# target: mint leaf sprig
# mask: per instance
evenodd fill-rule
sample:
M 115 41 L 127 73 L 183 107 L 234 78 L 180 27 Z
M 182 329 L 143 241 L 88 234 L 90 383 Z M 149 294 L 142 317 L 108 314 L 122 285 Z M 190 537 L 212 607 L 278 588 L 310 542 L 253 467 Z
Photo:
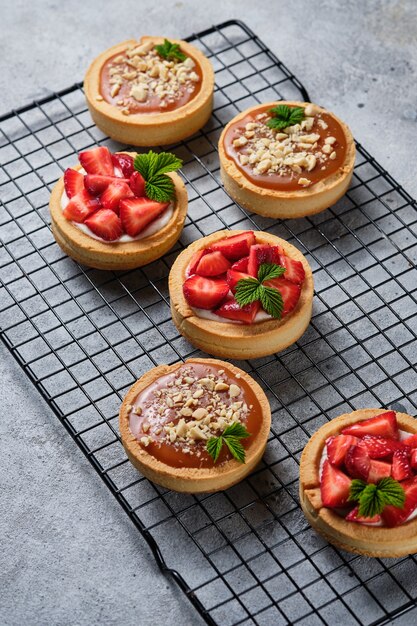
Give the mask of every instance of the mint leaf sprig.
M 184 61 L 187 57 L 181 50 L 179 45 L 171 42 L 165 38 L 163 44 L 155 45 L 155 49 L 160 56 L 165 59 L 170 60 L 174 60 Z
M 219 455 L 224 444 L 225 444 L 235 459 L 242 463 L 245 463 L 245 450 L 240 440 L 248 437 L 251 435 L 242 424 L 238 422 L 234 422 L 225 429 L 222 434 L 217 437 L 212 437 L 207 441 L 206 446 L 207 451 L 210 455 L 215 463 L 217 462 Z
M 141 153 L 136 156 L 134 162 L 134 168 L 141 174 L 145 181 L 145 190 L 147 197 L 158 202 L 169 202 L 175 195 L 175 187 L 171 178 L 165 174 L 178 170 L 183 164 L 182 160 L 171 153 L 164 152 L 156 153 L 151 150 L 147 153 Z
M 255 301 L 259 300 L 264 310 L 270 315 L 275 318 L 280 319 L 284 305 L 281 293 L 275 288 L 267 286 L 264 283 L 269 280 L 282 276 L 286 270 L 286 268 L 273 263 L 265 263 L 260 265 L 258 272 L 258 278 L 251 277 L 246 279 L 239 280 L 236 286 L 235 299 L 241 308 Z
M 267 126 L 272 129 L 278 130 L 300 123 L 304 117 L 304 108 L 300 107 L 295 107 L 291 108 L 287 105 L 279 105 L 267 111 L 273 116 L 267 121 Z
M 356 501 L 360 504 L 358 512 L 360 516 L 371 518 L 382 513 L 386 505 L 391 505 L 399 508 L 403 508 L 405 503 L 405 493 L 403 488 L 400 483 L 391 477 L 382 478 L 377 484 L 369 484 L 359 479 L 352 480 L 349 495 L 349 501 Z

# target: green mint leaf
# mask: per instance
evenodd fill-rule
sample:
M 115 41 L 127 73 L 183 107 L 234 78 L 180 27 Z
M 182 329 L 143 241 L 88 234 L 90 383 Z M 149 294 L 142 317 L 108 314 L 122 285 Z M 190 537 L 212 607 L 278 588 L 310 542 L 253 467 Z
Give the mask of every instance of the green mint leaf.
M 276 118 L 284 121 L 288 121 L 290 117 L 291 113 L 291 108 L 287 105 L 278 105 L 269 110 L 269 114 L 270 113 Z
M 266 125 L 270 128 L 274 130 L 280 130 L 287 127 L 289 125 L 287 120 L 282 120 L 278 118 L 272 117 L 266 123 Z
M 173 154 L 164 152 L 156 153 L 151 150 L 147 153 L 141 153 L 136 156 L 134 162 L 134 167 L 143 177 L 146 183 L 145 188 L 147 197 L 158 202 L 168 202 L 175 196 L 175 187 L 171 178 L 165 174 L 179 169 L 182 165 L 182 161 Z
M 206 446 L 207 451 L 210 455 L 215 463 L 217 462 L 221 449 L 223 445 L 223 440 L 221 436 L 217 437 L 212 437 L 207 441 Z
M 254 278 L 240 279 L 236 285 L 235 298 L 241 308 L 255 301 L 260 299 L 260 285 L 257 279 Z
M 162 152 L 157 154 L 157 175 L 164 174 L 175 171 L 181 168 L 183 164 L 182 160 L 172 153 Z
M 286 268 L 273 263 L 264 263 L 260 265 L 258 272 L 258 280 L 260 283 L 282 276 L 286 270 Z
M 289 126 L 291 126 L 299 123 L 303 120 L 304 116 L 304 109 L 301 107 L 295 107 L 291 109 L 291 112 L 289 120 Z
M 385 501 L 385 504 L 394 506 L 398 508 L 404 508 L 405 500 L 405 492 L 401 484 L 397 481 L 391 477 L 387 477 L 380 480 L 377 485 L 378 489 L 383 496 Z
M 154 174 L 157 170 L 157 162 L 158 154 L 151 150 L 147 153 L 141 153 L 137 154 L 134 160 L 134 169 L 140 173 L 144 177 L 145 181 L 150 179 Z
M 261 288 L 260 300 L 263 308 L 266 312 L 274 318 L 279 319 L 281 318 L 284 305 L 283 301 L 282 296 L 279 290 L 275 288 L 262 285 Z
M 251 435 L 242 424 L 238 422 L 234 422 L 227 427 L 220 436 L 211 438 L 207 441 L 206 446 L 207 451 L 210 455 L 215 463 L 216 463 L 220 454 L 223 444 L 226 444 L 233 457 L 244 464 L 245 460 L 245 450 L 239 439 L 247 438 Z
M 177 59 L 175 60 L 183 61 L 187 58 L 185 54 L 181 51 L 179 44 L 175 44 L 164 38 L 164 44 L 155 45 L 155 49 L 160 56 L 168 60 Z
M 385 497 L 376 484 L 368 484 L 362 492 L 359 501 L 359 510 L 358 512 L 360 516 L 371 518 L 380 514 L 383 510 L 386 504 Z
M 223 431 L 222 435 L 224 438 L 231 437 L 246 438 L 250 436 L 250 434 L 247 430 L 244 425 L 239 422 L 235 422 L 231 424 Z
M 238 437 L 228 437 L 223 439 L 226 444 L 233 457 L 240 462 L 243 463 L 245 462 L 245 450 Z
M 367 484 L 365 481 L 358 479 L 353 479 L 350 487 L 349 494 L 349 501 L 359 501 L 361 495 L 364 489 L 366 488 Z
M 269 113 L 273 116 L 267 121 L 267 126 L 273 129 L 279 130 L 296 124 L 300 123 L 304 117 L 304 109 L 301 107 L 295 107 L 291 108 L 286 105 L 279 105 L 269 110 Z
M 174 197 L 175 193 L 175 187 L 172 179 L 165 175 L 153 177 L 152 182 L 148 180 L 145 184 L 145 188 L 146 196 L 150 199 L 155 201 L 164 203 L 170 201 Z

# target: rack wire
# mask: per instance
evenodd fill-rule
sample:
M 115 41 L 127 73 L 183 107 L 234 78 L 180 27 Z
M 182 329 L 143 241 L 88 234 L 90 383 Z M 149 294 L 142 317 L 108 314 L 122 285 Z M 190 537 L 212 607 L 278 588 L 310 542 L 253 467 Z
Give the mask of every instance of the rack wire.
M 416 203 L 361 145 L 350 190 L 335 206 L 314 217 L 279 222 L 247 213 L 231 200 L 221 186 L 216 146 L 223 125 L 236 113 L 256 103 L 280 98 L 310 100 L 304 87 L 243 22 L 229 21 L 188 38 L 210 58 L 216 71 L 215 106 L 211 120 L 196 136 L 171 148 L 185 161 L 182 171 L 189 194 L 189 212 L 180 242 L 162 259 L 134 272 L 104 272 L 80 266 L 64 255 L 51 236 L 48 204 L 50 189 L 65 168 L 74 164 L 78 152 L 98 143 L 120 150 L 91 123 L 80 83 L 0 118 L 0 195 L 2 199 L 0 265 L 0 322 L 3 341 L 149 544 L 162 571 L 169 572 L 208 624 L 234 625 L 331 624 L 383 625 L 416 605 L 417 559 L 369 559 L 335 550 L 308 526 L 298 503 L 298 463 L 303 446 L 320 425 L 342 412 L 368 406 L 383 406 L 415 414 L 417 403 L 415 366 L 417 350 L 416 281 L 417 234 Z M 167 277 L 174 258 L 189 242 L 223 228 L 263 229 L 295 244 L 306 256 L 313 269 L 316 289 L 313 319 L 303 338 L 281 354 L 238 363 L 266 390 L 273 411 L 271 435 L 262 464 L 248 479 L 224 493 L 196 496 L 173 493 L 150 483 L 129 464 L 119 438 L 117 418 L 119 404 L 130 385 L 150 367 L 200 354 L 177 331 L 170 318 Z

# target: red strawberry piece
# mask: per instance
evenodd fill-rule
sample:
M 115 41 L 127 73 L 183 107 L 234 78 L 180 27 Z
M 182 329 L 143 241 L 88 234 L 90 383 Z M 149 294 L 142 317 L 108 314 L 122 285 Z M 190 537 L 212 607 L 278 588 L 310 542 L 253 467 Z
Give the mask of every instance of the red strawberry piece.
M 137 235 L 149 224 L 153 221 L 167 208 L 169 203 L 162 203 L 154 201 L 144 197 L 138 198 L 133 197 L 121 200 L 119 204 L 119 210 L 120 216 L 124 230 L 127 234 L 133 237 Z
M 85 224 L 89 227 L 91 231 L 99 237 L 107 241 L 113 241 L 119 239 L 122 234 L 122 225 L 120 219 L 112 209 L 100 209 L 85 221 Z
M 268 244 L 258 244 L 251 246 L 249 254 L 248 267 L 248 272 L 252 277 L 257 277 L 258 275 L 259 266 L 264 263 L 273 263 L 280 264 L 280 255 L 284 252 L 281 246 L 271 246 Z
M 85 171 L 89 174 L 95 174 L 113 176 L 114 174 L 114 168 L 110 152 L 107 147 L 97 147 L 91 150 L 82 152 L 79 155 L 79 160 Z
M 417 507 L 417 478 L 416 476 L 400 484 L 405 492 L 405 503 L 403 508 L 400 508 L 389 505 L 385 506 L 381 516 L 386 526 L 390 527 L 394 527 L 403 523 Z
M 200 260 L 203 255 L 208 253 L 209 251 L 205 249 L 206 250 L 201 250 L 194 253 L 189 264 L 187 271 L 188 276 L 195 274 Z
M 221 240 L 211 245 L 211 250 L 216 251 L 220 251 L 228 260 L 235 261 L 248 255 L 250 247 L 255 243 L 255 236 L 253 231 L 247 231 Z
M 83 190 L 84 186 L 84 176 L 78 171 L 71 168 L 67 168 L 64 173 L 64 186 L 66 194 L 68 198 L 72 198 Z
M 114 179 L 110 184 L 105 190 L 100 197 L 100 201 L 103 207 L 104 208 L 112 210 L 119 214 L 119 204 L 121 200 L 125 198 L 134 197 L 134 195 L 131 189 L 128 184 L 121 179 Z
M 365 448 L 360 445 L 355 445 L 350 447 L 346 453 L 344 462 L 347 471 L 352 478 L 359 478 L 365 480 L 368 478 L 371 460 L 370 459 Z
M 323 465 L 320 488 L 321 490 L 321 497 L 323 505 L 327 507 L 342 507 L 348 503 L 349 493 L 351 483 L 351 479 L 339 469 L 331 465 L 327 459 Z
M 345 518 L 346 520 L 359 523 L 372 524 L 379 523 L 381 520 L 381 516 L 377 514 L 373 517 L 365 517 L 359 515 L 359 505 L 347 514 Z
M 114 167 L 118 168 L 122 173 L 123 178 L 130 178 L 134 170 L 133 158 L 129 155 L 124 153 L 116 153 L 112 155 L 112 160 Z
M 232 269 L 241 272 L 247 273 L 248 266 L 249 256 L 242 258 L 234 263 L 233 264 L 231 268 Z
M 341 433 L 361 437 L 368 435 L 376 435 L 399 440 L 399 434 L 395 411 L 388 411 L 363 421 L 354 424 L 343 429 Z
M 234 293 L 235 289 L 236 286 L 239 281 L 239 280 L 251 278 L 248 274 L 231 269 L 229 269 L 227 273 L 226 279 L 229 285 L 231 291 Z
M 403 444 L 408 446 L 411 448 L 417 448 L 417 434 L 415 434 L 402 440 L 402 442 Z
M 202 256 L 198 264 L 197 268 L 196 273 L 202 276 L 218 276 L 225 273 L 230 267 L 230 263 L 223 254 L 219 251 L 214 251 Z
M 284 276 L 286 279 L 297 284 L 302 284 L 305 278 L 305 272 L 303 264 L 300 262 L 282 254 L 279 254 L 279 265 L 286 268 Z
M 63 214 L 67 220 L 73 221 L 78 223 L 82 223 L 90 215 L 100 207 L 99 199 L 94 197 L 90 196 L 86 190 L 82 189 L 83 190 L 71 198 L 66 206 L 63 210 Z
M 284 307 L 282 313 L 282 317 L 290 313 L 296 306 L 300 297 L 301 291 L 301 287 L 289 281 L 282 277 L 274 279 L 265 282 L 264 284 L 268 286 L 276 288 L 281 294 L 283 299 Z
M 145 181 L 141 174 L 137 171 L 134 171 L 130 177 L 129 183 L 131 188 L 133 192 L 136 197 L 145 197 Z
M 376 483 L 383 478 L 391 476 L 391 464 L 385 462 L 372 459 L 370 463 L 368 478 L 368 482 L 372 483 Z
M 100 175 L 88 174 L 84 176 L 84 185 L 86 189 L 90 194 L 94 195 L 98 195 L 104 191 L 112 182 L 116 181 L 121 182 L 127 183 L 130 181 L 128 179 L 124 179 L 112 176 L 106 176 Z
M 410 464 L 413 469 L 416 470 L 417 470 L 417 449 L 412 449 L 414 450 L 411 450 L 410 460 Z
M 387 457 L 392 457 L 393 453 L 398 449 L 404 449 L 404 443 L 397 440 L 391 439 L 384 437 L 372 435 L 365 435 L 361 440 L 362 443 L 366 448 L 371 459 L 375 459 Z
M 186 280 L 183 285 L 183 292 L 187 301 L 191 306 L 208 310 L 216 308 L 226 297 L 229 290 L 229 286 L 225 280 L 218 278 L 207 278 L 195 274 Z
M 392 467 L 391 474 L 394 479 L 400 481 L 410 478 L 413 474 L 409 459 L 409 455 L 406 449 L 401 450 L 399 449 L 394 452 L 392 460 Z
M 259 300 L 252 303 L 241 308 L 234 298 L 232 298 L 224 303 L 219 308 L 214 311 L 214 313 L 222 317 L 243 322 L 249 324 L 253 323 L 257 313 L 258 313 L 260 306 Z
M 326 440 L 326 445 L 327 455 L 330 463 L 333 465 L 338 466 L 342 465 L 347 451 L 351 446 L 357 444 L 358 440 L 356 437 L 342 435 L 333 436 Z

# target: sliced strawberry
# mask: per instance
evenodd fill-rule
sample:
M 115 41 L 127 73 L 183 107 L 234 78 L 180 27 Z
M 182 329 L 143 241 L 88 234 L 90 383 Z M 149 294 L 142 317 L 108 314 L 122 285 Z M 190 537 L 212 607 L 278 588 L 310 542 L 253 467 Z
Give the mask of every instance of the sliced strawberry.
M 279 254 L 279 265 L 286 268 L 285 274 L 284 275 L 286 279 L 297 284 L 302 284 L 305 278 L 305 272 L 303 264 L 300 262 L 282 254 Z
M 230 267 L 230 263 L 223 254 L 219 251 L 214 251 L 202 256 L 198 264 L 197 268 L 196 273 L 202 276 L 218 276 L 225 273 Z
M 328 460 L 326 460 L 323 465 L 323 469 L 321 479 L 321 497 L 323 505 L 327 507 L 342 507 L 347 504 L 349 496 L 349 491 L 352 480 L 340 470 L 330 464 Z
M 112 176 L 106 176 L 100 175 L 88 174 L 84 176 L 84 185 L 86 189 L 90 194 L 94 195 L 98 195 L 104 191 L 112 182 L 116 181 L 121 182 L 127 183 L 130 181 L 128 179 L 124 179 Z
M 377 514 L 373 517 L 365 517 L 359 515 L 359 506 L 356 507 L 346 515 L 345 519 L 349 521 L 354 522 L 368 524 L 375 524 L 381 522 L 381 516 Z
M 200 260 L 203 255 L 208 253 L 208 250 L 204 249 L 204 250 L 197 251 L 192 257 L 187 270 L 188 276 L 195 274 Z
M 248 266 L 249 256 L 241 258 L 232 265 L 231 269 L 241 272 L 243 272 L 247 273 Z
M 368 478 L 368 482 L 372 483 L 376 483 L 383 478 L 391 476 L 391 464 L 385 462 L 372 459 L 370 463 Z
M 231 291 L 234 293 L 235 288 L 239 280 L 251 278 L 249 275 L 242 272 L 231 269 L 229 269 L 227 273 L 226 279 L 229 285 Z
M 214 313 L 222 317 L 243 322 L 249 324 L 253 323 L 257 313 L 258 313 L 260 306 L 260 302 L 256 301 L 241 308 L 234 298 L 232 298 L 223 303 L 219 308 L 214 311 Z
M 216 251 L 220 251 L 229 261 L 236 261 L 248 255 L 250 247 L 255 243 L 255 236 L 253 231 L 246 231 L 223 239 L 211 245 L 211 250 Z
M 339 436 L 334 436 L 327 439 L 326 444 L 327 455 L 330 463 L 333 465 L 338 466 L 342 465 L 347 451 L 350 447 L 358 442 L 358 439 L 355 437 L 343 435 L 337 435 Z
M 134 166 L 133 159 L 130 155 L 123 153 L 116 153 L 112 155 L 112 160 L 114 167 L 117 167 L 121 171 L 124 178 L 130 178 L 130 177 L 134 171 Z
M 134 171 L 130 177 L 129 183 L 131 188 L 133 192 L 136 197 L 143 197 L 146 195 L 145 190 L 145 181 L 141 174 L 137 171 Z
M 369 473 L 371 460 L 370 459 L 365 448 L 359 445 L 353 445 L 347 450 L 345 457 L 345 466 L 348 473 L 352 478 L 359 478 L 365 480 L 367 480 Z
M 225 280 L 218 278 L 207 278 L 195 274 L 186 280 L 183 285 L 183 292 L 186 299 L 191 306 L 208 310 L 216 308 L 222 301 L 226 297 L 229 290 L 229 286 Z
M 411 448 L 417 448 L 417 434 L 414 434 L 402 440 L 402 442 L 403 444 L 408 446 Z
M 290 313 L 296 306 L 300 297 L 301 291 L 301 287 L 289 281 L 282 277 L 274 279 L 265 282 L 264 284 L 276 288 L 281 294 L 283 299 L 284 307 L 282 313 L 282 317 Z
M 119 214 L 119 204 L 121 200 L 126 198 L 135 197 L 131 189 L 128 184 L 121 179 L 114 179 L 110 184 L 105 190 L 100 197 L 100 200 L 103 207 L 104 208 L 112 210 Z
M 118 239 L 122 234 L 122 225 L 120 219 L 115 212 L 109 209 L 100 209 L 85 221 L 85 224 L 89 227 L 91 231 L 99 237 L 107 241 L 113 241 Z
M 64 186 L 66 194 L 68 198 L 72 198 L 83 190 L 84 186 L 84 176 L 78 171 L 71 168 L 67 168 L 64 173 Z
M 144 228 L 158 217 L 167 207 L 169 203 L 160 203 L 143 197 L 141 198 L 131 198 L 120 200 L 119 207 L 120 216 L 124 230 L 130 236 L 134 237 L 140 233 Z
M 268 244 L 258 244 L 251 246 L 249 254 L 248 267 L 248 272 L 252 277 L 257 277 L 258 275 L 259 266 L 264 263 L 273 263 L 280 264 L 280 255 L 284 253 L 282 246 L 271 246 Z
M 361 440 L 362 443 L 366 448 L 371 459 L 376 459 L 380 458 L 391 457 L 396 450 L 405 448 L 404 442 L 379 436 L 371 435 L 365 435 Z
M 100 202 L 98 198 L 91 197 L 86 190 L 82 189 L 77 195 L 73 196 L 63 210 L 63 214 L 67 220 L 73 221 L 78 223 L 82 223 L 90 215 L 100 207 Z
M 417 470 L 417 449 L 412 449 L 414 450 L 411 450 L 410 460 L 410 464 L 413 469 L 416 470 Z
M 110 152 L 107 147 L 103 146 L 79 153 L 79 160 L 85 171 L 89 174 L 95 174 L 113 176 L 114 174 L 114 168 Z
M 405 492 L 406 497 L 404 507 L 400 508 L 389 505 L 385 506 L 381 516 L 386 526 L 390 527 L 394 527 L 403 523 L 417 507 L 417 477 L 414 477 L 401 484 Z
M 394 479 L 400 481 L 410 478 L 413 474 L 409 459 L 407 449 L 400 450 L 400 449 L 394 452 L 392 460 L 392 467 L 391 474 Z
M 363 421 L 357 423 L 343 429 L 341 433 L 361 437 L 368 435 L 378 435 L 399 440 L 399 434 L 395 411 L 388 411 Z

